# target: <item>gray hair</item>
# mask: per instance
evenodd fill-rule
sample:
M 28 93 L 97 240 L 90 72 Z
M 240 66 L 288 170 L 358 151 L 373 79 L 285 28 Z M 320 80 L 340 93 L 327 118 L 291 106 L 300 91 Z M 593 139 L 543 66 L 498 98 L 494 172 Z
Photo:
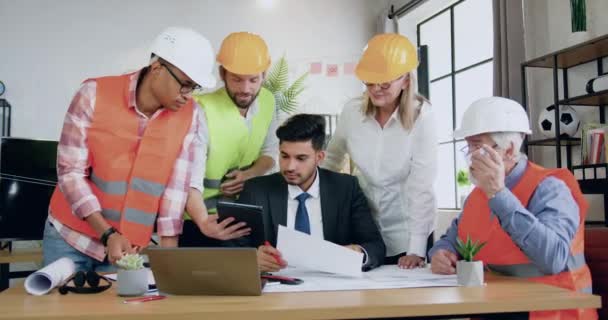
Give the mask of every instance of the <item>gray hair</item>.
M 519 132 L 494 132 L 490 134 L 491 139 L 497 144 L 500 149 L 507 150 L 510 146 L 512 142 L 514 149 L 514 153 L 513 153 L 515 161 L 519 161 L 521 154 L 520 150 L 524 139 L 524 134 Z

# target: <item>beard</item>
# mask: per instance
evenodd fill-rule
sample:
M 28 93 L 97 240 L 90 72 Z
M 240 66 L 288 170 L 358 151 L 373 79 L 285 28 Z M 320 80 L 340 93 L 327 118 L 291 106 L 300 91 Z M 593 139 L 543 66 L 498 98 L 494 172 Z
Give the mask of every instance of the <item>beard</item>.
M 287 171 L 280 171 L 283 176 L 287 184 L 292 185 L 300 185 L 304 183 L 314 176 L 316 172 L 314 169 L 310 174 L 304 176 L 300 173 L 291 172 Z
M 253 95 L 249 96 L 251 98 L 246 101 L 239 100 L 238 97 L 239 93 L 232 92 L 231 90 L 226 87 L 227 92 L 229 96 L 233 102 L 238 108 L 242 109 L 246 109 L 250 107 L 252 103 L 256 100 L 261 90 L 261 88 Z

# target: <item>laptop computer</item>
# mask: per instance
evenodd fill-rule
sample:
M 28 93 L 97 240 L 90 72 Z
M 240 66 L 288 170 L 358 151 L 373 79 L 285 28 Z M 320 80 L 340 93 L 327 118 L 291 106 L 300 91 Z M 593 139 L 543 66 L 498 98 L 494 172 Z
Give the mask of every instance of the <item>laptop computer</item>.
M 153 247 L 146 249 L 150 264 L 159 292 L 177 295 L 224 295 L 259 296 L 262 292 L 262 283 L 257 263 L 256 248 L 163 248 Z

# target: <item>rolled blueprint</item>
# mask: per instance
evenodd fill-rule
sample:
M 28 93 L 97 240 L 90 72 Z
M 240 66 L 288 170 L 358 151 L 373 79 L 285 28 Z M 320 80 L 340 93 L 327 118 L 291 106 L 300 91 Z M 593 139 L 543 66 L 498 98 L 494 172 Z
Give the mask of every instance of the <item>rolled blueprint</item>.
M 67 257 L 63 257 L 30 275 L 26 278 L 24 286 L 26 291 L 30 294 L 39 296 L 47 293 L 56 287 L 63 284 L 75 271 L 75 266 L 73 261 Z

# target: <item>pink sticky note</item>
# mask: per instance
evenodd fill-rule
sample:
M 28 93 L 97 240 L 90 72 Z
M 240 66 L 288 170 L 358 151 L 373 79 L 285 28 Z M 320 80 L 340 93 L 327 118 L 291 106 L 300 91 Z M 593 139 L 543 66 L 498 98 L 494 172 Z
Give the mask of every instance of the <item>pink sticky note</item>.
M 348 63 L 344 63 L 344 74 L 354 74 L 355 67 L 355 63 L 351 62 L 346 62 Z
M 311 63 L 310 68 L 310 74 L 321 74 L 322 70 L 322 63 L 320 62 L 313 62 L 315 63 Z
M 329 64 L 326 66 L 327 70 L 327 77 L 337 77 L 338 73 L 338 65 L 336 64 Z

